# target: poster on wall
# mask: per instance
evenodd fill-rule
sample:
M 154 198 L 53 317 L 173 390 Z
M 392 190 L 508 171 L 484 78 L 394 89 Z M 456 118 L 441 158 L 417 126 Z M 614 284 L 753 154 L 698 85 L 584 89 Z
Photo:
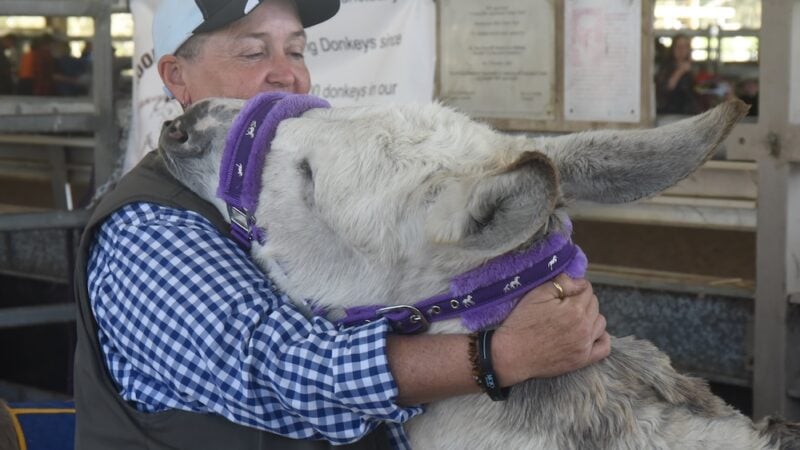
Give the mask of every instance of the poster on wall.
M 789 120 L 791 124 L 800 125 L 800 0 L 795 0 L 792 9 L 792 25 L 790 49 L 791 54 L 790 67 L 790 83 Z
M 489 2 L 482 0 L 442 0 L 440 24 L 441 36 L 441 81 L 440 100 L 473 116 L 488 118 L 515 118 L 539 120 L 548 120 L 555 118 L 555 42 L 556 38 L 554 2 L 550 0 L 496 0 Z
M 641 73 L 642 63 L 641 32 L 642 0 L 566 0 L 564 21 L 564 116 L 567 121 L 635 122 L 641 121 Z
M 307 42 L 305 57 L 312 79 L 311 94 L 326 98 L 333 106 L 342 106 L 397 102 L 430 102 L 433 96 L 435 64 L 435 5 L 432 0 L 372 0 L 368 2 L 352 0 L 341 0 L 340 11 L 335 17 L 324 23 L 307 29 Z M 148 152 L 156 148 L 163 121 L 173 118 L 181 113 L 180 105 L 166 96 L 154 62 L 151 29 L 153 15 L 159 0 L 130 0 L 130 7 L 135 23 L 134 39 L 135 47 L 131 127 L 123 170 L 128 171 Z

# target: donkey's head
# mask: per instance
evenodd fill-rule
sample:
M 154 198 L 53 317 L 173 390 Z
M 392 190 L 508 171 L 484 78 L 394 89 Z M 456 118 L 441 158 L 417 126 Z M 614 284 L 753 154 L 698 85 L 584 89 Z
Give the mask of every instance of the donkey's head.
M 347 306 L 368 302 L 404 303 L 441 291 L 449 277 L 480 265 L 491 258 L 533 243 L 548 233 L 561 230 L 566 222 L 560 207 L 573 198 L 611 203 L 626 202 L 656 194 L 687 176 L 707 159 L 747 108 L 742 102 L 729 102 L 707 113 L 665 127 L 638 131 L 596 131 L 551 138 L 530 138 L 502 134 L 440 105 L 315 109 L 280 124 L 264 169 L 263 186 L 256 217 L 269 236 L 265 247 L 255 247 L 253 256 L 270 268 L 272 274 L 293 297 L 316 299 L 326 303 Z M 173 173 L 189 187 L 213 202 L 226 130 L 243 102 L 213 99 L 198 103 L 164 130 L 160 144 Z

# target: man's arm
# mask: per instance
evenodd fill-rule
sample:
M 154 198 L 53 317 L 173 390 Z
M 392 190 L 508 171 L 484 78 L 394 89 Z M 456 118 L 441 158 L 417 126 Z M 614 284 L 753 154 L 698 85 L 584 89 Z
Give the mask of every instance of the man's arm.
M 551 377 L 582 368 L 607 356 L 610 351 L 610 337 L 605 330 L 606 320 L 599 312 L 598 302 L 588 281 L 571 279 L 561 274 L 556 280 L 565 290 L 566 298 L 562 301 L 557 298 L 557 291 L 551 283 L 547 283 L 526 294 L 512 313 L 497 330 L 493 340 L 492 357 L 497 375 L 502 386 L 510 386 L 530 378 Z M 453 396 L 481 392 L 472 377 L 472 370 L 468 355 L 469 336 L 461 334 L 407 336 L 393 335 L 388 338 L 388 355 L 390 367 L 399 389 L 398 404 L 403 405 L 421 404 Z
M 385 353 L 389 325 L 383 320 L 341 331 L 322 317 L 307 318 L 284 299 L 244 253 L 206 221 L 194 213 L 143 203 L 124 207 L 108 219 L 97 234 L 88 269 L 88 287 L 105 362 L 124 399 L 141 411 L 156 412 L 172 409 L 218 414 L 236 423 L 274 432 L 297 439 L 324 439 L 339 445 L 357 440 L 382 422 L 403 423 L 422 409 L 399 407 L 396 401 L 397 390 Z

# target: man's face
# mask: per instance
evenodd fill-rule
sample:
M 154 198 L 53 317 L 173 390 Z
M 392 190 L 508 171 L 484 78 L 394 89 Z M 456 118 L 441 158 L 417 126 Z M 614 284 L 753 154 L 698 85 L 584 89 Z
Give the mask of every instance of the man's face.
M 303 57 L 306 40 L 306 36 L 292 2 L 288 0 L 270 0 L 263 3 L 248 15 L 228 27 L 210 34 L 202 44 L 199 54 L 190 59 L 179 57 L 186 89 L 185 93 L 175 93 L 179 100 L 185 105 L 210 97 L 227 97 L 247 99 L 261 92 L 280 91 L 306 94 L 310 89 L 310 76 Z

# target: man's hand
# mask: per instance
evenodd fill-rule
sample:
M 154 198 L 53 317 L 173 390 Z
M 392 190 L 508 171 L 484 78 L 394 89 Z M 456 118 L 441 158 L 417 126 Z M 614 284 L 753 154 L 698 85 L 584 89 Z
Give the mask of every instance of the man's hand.
M 496 331 L 492 343 L 493 365 L 502 386 L 508 386 L 536 377 L 551 377 L 581 368 L 605 357 L 610 351 L 610 337 L 605 331 L 605 318 L 599 314 L 598 302 L 588 281 L 571 279 L 564 274 L 555 279 L 564 290 L 564 300 L 560 300 L 557 288 L 549 282 L 533 290 L 524 296 L 511 314 Z M 387 338 L 387 353 L 391 370 L 398 386 L 397 403 L 401 405 L 423 404 L 453 396 L 480 392 L 479 388 L 472 377 L 472 368 L 468 355 L 468 336 L 463 334 L 438 334 L 398 335 L 390 334 Z
M 599 305 L 590 283 L 585 280 L 574 280 L 563 274 L 554 279 L 564 289 L 564 300 L 559 299 L 559 290 L 550 282 L 543 284 L 524 296 L 511 314 L 496 331 L 492 346 L 494 367 L 503 386 L 508 386 L 532 378 L 552 377 L 582 368 L 606 357 L 610 352 L 610 337 L 605 330 L 606 320 L 599 312 Z

